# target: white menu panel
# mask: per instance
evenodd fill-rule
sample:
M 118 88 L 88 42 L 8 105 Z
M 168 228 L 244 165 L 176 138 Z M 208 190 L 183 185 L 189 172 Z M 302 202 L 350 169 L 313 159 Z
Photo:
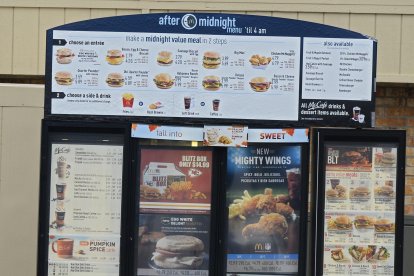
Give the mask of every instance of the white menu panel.
M 298 120 L 300 54 L 300 37 L 259 37 L 150 33 L 54 31 L 53 38 L 67 41 L 65 46 L 53 46 L 52 79 L 52 92 L 63 92 L 65 96 L 60 95 L 52 99 L 52 114 L 78 114 L 132 116 L 221 118 L 238 118 L 282 120 Z
M 314 38 L 304 37 L 303 50 L 302 99 L 309 99 L 347 100 L 364 101 L 370 101 L 372 92 L 373 51 L 373 41 L 365 39 L 329 38 Z
M 122 172 L 123 146 L 109 145 L 57 144 L 52 144 L 50 184 L 49 247 L 49 267 L 48 274 L 73 276 L 78 275 L 110 275 L 119 275 L 120 231 L 122 186 Z

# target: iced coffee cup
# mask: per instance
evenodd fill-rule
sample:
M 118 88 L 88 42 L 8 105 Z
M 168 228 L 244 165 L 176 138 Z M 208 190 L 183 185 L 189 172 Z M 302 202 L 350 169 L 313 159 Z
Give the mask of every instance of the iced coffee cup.
M 66 183 L 60 183 L 56 184 L 56 189 L 57 199 L 60 200 L 64 200 L 65 198 L 66 187 L 67 187 Z
M 62 238 L 57 240 L 52 243 L 52 251 L 57 254 L 58 257 L 63 258 L 72 258 L 73 254 L 73 250 L 74 240 L 67 238 Z
M 70 169 L 70 165 L 68 164 L 64 158 L 59 158 L 58 162 L 57 160 L 57 164 L 56 173 L 57 173 L 59 178 L 65 178 L 69 176 L 69 173 L 68 169 Z

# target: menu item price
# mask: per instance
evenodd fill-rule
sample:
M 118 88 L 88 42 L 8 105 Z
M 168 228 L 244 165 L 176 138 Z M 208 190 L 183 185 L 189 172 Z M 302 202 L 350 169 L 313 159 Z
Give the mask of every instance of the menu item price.
M 174 84 L 174 80 L 169 74 L 165 73 L 160 73 L 155 76 L 153 80 L 157 88 L 164 89 L 170 89 Z
M 75 56 L 71 49 L 67 48 L 61 48 L 56 50 L 56 59 L 57 63 L 62 64 L 70 64 Z
M 215 69 L 219 67 L 221 63 L 221 58 L 219 53 L 212 51 L 208 51 L 204 53 L 203 58 L 203 67 L 209 69 Z
M 110 65 L 119 65 L 123 63 L 125 56 L 121 50 L 116 49 L 112 49 L 107 51 L 106 60 Z
M 120 73 L 113 72 L 115 73 L 109 73 L 106 79 L 106 83 L 111 87 L 121 87 L 124 85 L 125 81 L 125 80 L 124 76 Z
M 55 74 L 55 79 L 56 83 L 60 85 L 64 85 L 67 86 L 72 85 L 73 81 L 73 77 L 71 73 L 67 71 L 60 71 Z

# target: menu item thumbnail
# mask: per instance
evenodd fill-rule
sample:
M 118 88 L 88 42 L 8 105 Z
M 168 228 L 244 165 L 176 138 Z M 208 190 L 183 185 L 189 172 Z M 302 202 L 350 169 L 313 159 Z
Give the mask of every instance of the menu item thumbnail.
M 160 102 L 154 102 L 156 103 L 152 103 L 147 107 L 152 110 L 158 109 L 163 107 L 162 103 Z
M 71 49 L 67 48 L 59 48 L 61 49 L 57 49 L 56 56 L 56 61 L 60 64 L 68 64 L 72 62 L 72 60 L 74 57 L 75 56 Z
M 134 95 L 130 93 L 126 93 L 122 94 L 122 97 L 123 107 L 127 107 L 131 108 L 133 107 L 134 99 Z
M 117 49 L 112 49 L 107 51 L 106 60 L 110 65 L 118 65 L 123 63 L 125 57 L 122 51 Z
M 205 77 L 204 78 L 202 82 L 203 87 L 205 90 L 212 91 L 216 91 L 220 89 L 222 85 L 219 77 L 217 76 L 210 75 Z
M 394 233 L 395 231 L 395 223 L 394 223 L 390 220 L 385 218 L 383 219 L 378 219 L 374 224 L 375 231 L 378 233 Z
M 124 76 L 120 73 L 111 73 L 107 75 L 106 83 L 111 87 L 121 87 L 123 86 L 125 81 Z
M 394 190 L 392 186 L 385 185 L 383 186 L 382 186 L 375 188 L 375 196 L 377 197 L 381 197 L 390 198 L 395 196 L 395 194 Z
M 356 229 L 364 229 L 373 228 L 375 221 L 375 219 L 371 217 L 364 215 L 356 215 L 354 219 L 354 225 Z
M 353 259 L 353 261 L 357 262 L 361 262 L 365 257 L 367 253 L 367 249 L 361 246 L 353 245 L 355 246 L 351 246 L 348 250 L 349 253 Z
M 157 62 L 159 65 L 166 66 L 173 64 L 172 53 L 168 51 L 162 51 L 158 53 Z
M 333 219 L 332 218 L 328 220 L 328 230 L 335 230 L 348 231 L 352 230 L 352 221 L 350 217 L 346 215 L 340 215 Z
M 350 193 L 350 197 L 353 198 L 361 198 L 363 199 L 370 198 L 370 196 L 371 192 L 369 188 L 364 186 L 360 186 L 353 189 L 351 189 Z
M 204 53 L 203 58 L 203 67 L 207 68 L 208 69 L 213 69 L 218 68 L 221 63 L 221 58 L 219 53 L 212 51 L 208 51 Z
M 249 83 L 251 87 L 252 90 L 256 92 L 267 92 L 270 87 L 271 83 L 264 77 L 254 77 L 256 78 L 252 78 Z
M 62 258 L 72 258 L 73 254 L 73 252 L 74 240 L 69 238 L 60 238 L 60 239 L 53 241 L 51 247 L 53 252 L 57 254 L 57 257 Z
M 171 235 L 160 239 L 156 244 L 156 248 L 154 253 L 152 259 L 156 265 L 162 268 L 178 269 L 181 268 L 196 268 L 201 266 L 203 262 L 203 257 L 204 243 L 199 239 L 195 237 L 186 235 Z
M 174 80 L 169 74 L 165 73 L 160 73 L 155 76 L 154 79 L 153 79 L 156 86 L 161 89 L 170 89 L 174 84 Z
M 331 252 L 331 258 L 335 261 L 340 261 L 344 260 L 344 254 L 342 249 L 340 248 L 338 249 L 332 249 Z
M 55 74 L 55 81 L 60 85 L 72 85 L 73 81 L 73 77 L 71 73 L 67 71 L 60 71 Z
M 268 65 L 272 60 L 272 59 L 273 58 L 264 56 L 257 54 L 254 55 L 253 54 L 249 60 L 252 66 L 258 67 L 262 66 L 263 67 Z

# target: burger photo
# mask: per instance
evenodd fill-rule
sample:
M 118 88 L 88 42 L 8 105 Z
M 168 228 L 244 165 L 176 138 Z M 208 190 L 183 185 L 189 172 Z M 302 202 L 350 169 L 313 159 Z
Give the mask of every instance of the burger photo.
M 393 197 L 394 195 L 394 190 L 392 186 L 385 185 L 383 186 L 377 187 L 375 190 L 375 195 L 381 197 Z
M 117 65 L 121 64 L 124 60 L 124 55 L 122 52 L 122 51 L 116 49 L 112 49 L 107 51 L 106 60 L 110 65 Z
M 360 152 L 354 151 L 348 151 L 344 153 L 343 152 L 342 157 L 343 163 L 348 164 L 356 164 L 362 161 L 364 158 Z
M 168 51 L 162 51 L 158 53 L 157 62 L 160 65 L 164 66 L 171 65 L 173 61 L 172 58 L 172 53 Z
M 252 78 L 249 83 L 251 87 L 252 90 L 256 92 L 264 92 L 268 91 L 269 88 L 271 83 L 264 77 L 254 77 L 256 78 Z
M 338 198 L 338 191 L 334 189 L 328 189 L 326 192 L 326 197 L 331 199 Z
M 382 154 L 381 162 L 385 165 L 391 165 L 395 163 L 396 159 L 396 157 L 394 153 L 390 152 L 386 152 Z
M 369 198 L 370 196 L 370 191 L 367 187 L 361 186 L 363 187 L 356 187 L 355 189 L 351 190 L 350 194 L 352 198 Z
M 334 220 L 330 220 L 328 225 L 328 229 L 333 230 L 352 230 L 352 222 L 349 216 L 343 215 L 339 216 L 337 216 Z
M 368 216 L 364 215 L 356 215 L 354 219 L 354 225 L 356 229 L 364 229 L 373 228 L 374 220 L 374 219 Z
M 74 57 L 75 56 L 71 49 L 67 48 L 61 48 L 57 50 L 56 55 L 56 59 L 59 64 L 68 64 L 72 62 L 72 60 Z
M 151 259 L 157 267 L 168 269 L 192 269 L 200 267 L 203 263 L 203 257 L 204 245 L 202 241 L 196 237 L 184 235 L 172 235 L 170 236 L 165 236 L 157 241 L 155 251 Z
M 55 74 L 55 81 L 60 85 L 71 85 L 73 81 L 73 78 L 71 73 L 66 71 L 60 71 Z
M 204 89 L 210 91 L 215 91 L 219 90 L 222 85 L 219 77 L 211 75 L 212 76 L 207 76 L 203 78 L 202 84 Z
M 122 87 L 124 84 L 124 77 L 122 74 L 118 73 L 111 73 L 107 75 L 106 83 L 111 87 Z
M 378 219 L 374 224 L 375 230 L 376 232 L 381 233 L 394 233 L 395 231 L 395 224 L 393 223 L 388 219 Z
M 331 252 L 331 258 L 335 261 L 340 261 L 344 260 L 344 255 L 342 251 L 342 249 L 332 249 Z
M 220 54 L 216 52 L 210 51 L 208 51 L 204 53 L 203 60 L 203 67 L 207 68 L 208 69 L 213 69 L 218 68 L 221 63 L 221 61 Z
M 153 80 L 156 86 L 161 89 L 169 89 L 173 86 L 174 82 L 174 81 L 169 74 L 165 73 L 159 73 L 161 74 L 156 75 Z

